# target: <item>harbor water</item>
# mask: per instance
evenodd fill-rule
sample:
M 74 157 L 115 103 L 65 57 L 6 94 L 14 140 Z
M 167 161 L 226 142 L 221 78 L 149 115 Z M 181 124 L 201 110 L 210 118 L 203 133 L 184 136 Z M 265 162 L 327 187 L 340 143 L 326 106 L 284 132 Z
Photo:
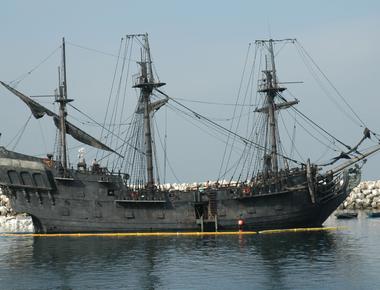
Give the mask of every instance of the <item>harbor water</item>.
M 362 213 L 358 219 L 346 220 L 337 220 L 332 216 L 324 226 L 338 227 L 338 229 L 309 232 L 290 232 L 250 235 L 213 236 L 91 237 L 56 237 L 0 236 L 0 289 L 379 289 L 380 279 L 378 268 L 380 264 L 380 219 L 369 219 Z

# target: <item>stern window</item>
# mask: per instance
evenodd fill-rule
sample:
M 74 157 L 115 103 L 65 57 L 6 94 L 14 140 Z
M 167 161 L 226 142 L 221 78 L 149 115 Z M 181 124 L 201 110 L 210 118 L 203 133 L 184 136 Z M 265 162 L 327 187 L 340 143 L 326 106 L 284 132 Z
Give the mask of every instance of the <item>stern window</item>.
M 29 172 L 22 172 L 20 173 L 21 179 L 24 185 L 26 185 L 33 186 L 33 182 L 31 176 Z
M 45 187 L 46 185 L 44 181 L 44 179 L 42 175 L 43 174 L 38 173 L 34 173 L 33 176 L 34 181 L 38 187 Z
M 17 172 L 13 170 L 9 170 L 8 172 L 8 176 L 11 184 L 19 184 L 17 185 L 21 184 L 19 177 Z

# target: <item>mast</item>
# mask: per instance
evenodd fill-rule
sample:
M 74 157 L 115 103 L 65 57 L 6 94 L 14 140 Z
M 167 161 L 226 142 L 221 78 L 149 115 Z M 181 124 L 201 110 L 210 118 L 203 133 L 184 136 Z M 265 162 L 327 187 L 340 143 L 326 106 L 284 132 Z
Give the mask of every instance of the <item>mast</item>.
M 269 169 L 275 176 L 279 169 L 278 161 L 277 134 L 277 124 L 276 111 L 280 109 L 285 109 L 298 103 L 298 101 L 280 103 L 276 105 L 275 98 L 278 93 L 283 91 L 287 88 L 279 87 L 278 84 L 275 62 L 273 43 L 275 42 L 288 41 L 295 41 L 291 39 L 276 40 L 270 39 L 268 40 L 257 40 L 256 43 L 264 45 L 267 45 L 268 52 L 270 61 L 270 65 L 267 64 L 266 68 L 263 72 L 264 76 L 259 92 L 265 93 L 266 102 L 263 108 L 259 108 L 254 111 L 259 112 L 266 113 L 268 117 L 268 125 L 270 154 L 264 156 L 264 170 L 268 174 Z
M 67 152 L 66 129 L 66 103 L 73 101 L 67 98 L 67 86 L 66 61 L 65 44 L 65 40 L 66 39 L 62 38 L 62 66 L 63 80 L 61 80 L 61 76 L 59 75 L 60 82 L 59 87 L 59 95 L 56 100 L 59 104 L 59 119 L 60 127 L 59 125 L 60 137 L 60 155 L 59 159 L 60 159 L 63 171 L 63 175 L 66 176 L 67 174 L 68 163 L 67 160 Z
M 151 123 L 151 111 L 158 108 L 154 103 L 151 103 L 150 97 L 152 93 L 154 88 L 159 87 L 166 84 L 164 83 L 155 82 L 153 74 L 151 55 L 150 50 L 148 38 L 148 33 L 140 35 L 130 35 L 133 37 L 139 36 L 143 38 L 144 50 L 141 57 L 141 61 L 139 62 L 141 69 L 141 74 L 139 77 L 137 83 L 132 87 L 140 88 L 140 101 L 142 102 L 143 114 L 143 120 L 145 144 L 146 170 L 147 168 L 147 181 L 146 188 L 150 191 L 154 191 L 155 180 L 154 176 L 153 165 L 153 151 Z
M 153 163 L 152 135 L 151 132 L 151 123 L 149 107 L 150 101 L 150 96 L 152 92 L 153 88 L 151 84 L 154 82 L 152 73 L 152 69 L 150 51 L 148 39 L 147 34 L 144 37 L 145 48 L 146 52 L 146 61 L 142 67 L 142 75 L 144 79 L 147 83 L 147 86 L 142 90 L 144 107 L 144 123 L 145 141 L 147 173 L 147 189 L 152 190 L 154 186 Z M 147 68 L 150 70 L 148 74 Z
M 268 103 L 269 122 L 270 126 L 271 142 L 271 149 L 272 171 L 276 174 L 278 171 L 277 148 L 276 132 L 277 124 L 276 125 L 275 110 L 274 108 L 275 104 L 274 99 L 277 93 L 277 79 L 274 60 L 273 44 L 273 40 L 271 38 L 269 41 L 269 51 L 271 59 L 272 67 L 272 72 L 268 74 L 269 80 L 268 78 L 269 85 L 271 89 L 267 91 Z

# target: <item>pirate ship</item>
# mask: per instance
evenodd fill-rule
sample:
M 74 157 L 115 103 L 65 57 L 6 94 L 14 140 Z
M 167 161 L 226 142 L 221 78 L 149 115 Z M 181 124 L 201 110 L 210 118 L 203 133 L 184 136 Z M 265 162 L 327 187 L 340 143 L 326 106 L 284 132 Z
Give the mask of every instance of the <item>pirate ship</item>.
M 258 40 L 255 44 L 266 49 L 265 67 L 257 91 L 261 99 L 261 106 L 256 108 L 254 113 L 260 117 L 260 121 L 255 123 L 251 134 L 245 137 L 212 121 L 188 109 L 197 119 L 203 119 L 213 126 L 227 133 L 229 137 L 241 141 L 245 148 L 237 166 L 243 166 L 247 173 L 234 181 L 219 180 L 213 184 L 195 185 L 180 189 L 161 185 L 156 174 L 156 153 L 152 123 L 155 112 L 170 102 L 189 109 L 170 97 L 159 88 L 164 85 L 154 77 L 150 48 L 147 34 L 127 35 L 127 40 L 136 40 L 141 46 L 141 58 L 138 63 L 140 69 L 133 86 L 139 93 L 137 105 L 124 139 L 121 132 L 112 132 L 103 126 L 102 132 L 120 142 L 100 141 L 67 120 L 67 112 L 72 99 L 68 99 L 66 73 L 65 40 L 62 44 L 63 59 L 58 90 L 54 101 L 60 106 L 57 114 L 7 83 L 1 82 L 4 87 L 23 101 L 31 109 L 34 118 L 51 117 L 59 133 L 58 149 L 55 155 L 48 155 L 46 159 L 18 153 L 0 146 L 0 185 L 4 195 L 8 196 L 15 211 L 31 215 L 36 233 L 77 232 L 177 231 L 196 230 L 221 230 L 250 229 L 254 230 L 320 226 L 340 204 L 360 181 L 360 168 L 357 164 L 380 149 L 379 144 L 364 152 L 359 152 L 358 146 L 373 133 L 366 128 L 365 134 L 357 145 L 349 148 L 328 164 L 318 165 L 309 161 L 300 162 L 285 155 L 280 149 L 278 115 L 280 111 L 293 108 L 299 100 L 288 101 L 283 95 L 285 88 L 278 82 L 273 45 L 281 40 Z M 69 164 L 66 138 L 68 134 L 80 142 L 108 153 L 101 156 L 116 156 L 120 170 L 99 165 L 103 158 L 87 167 L 82 151 L 76 167 Z M 334 163 L 345 158 L 351 158 L 340 164 Z M 112 144 L 118 146 L 112 150 Z

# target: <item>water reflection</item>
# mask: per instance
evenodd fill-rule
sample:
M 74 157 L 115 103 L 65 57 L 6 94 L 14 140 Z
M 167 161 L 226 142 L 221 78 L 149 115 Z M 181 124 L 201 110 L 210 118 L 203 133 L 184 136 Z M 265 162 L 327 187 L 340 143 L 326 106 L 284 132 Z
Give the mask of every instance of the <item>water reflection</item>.
M 6 238 L 0 239 L 0 270 L 5 266 L 11 270 L 18 270 L 28 263 L 33 260 L 33 239 L 29 238 L 21 238 Z
M 351 232 L 305 232 L 243 236 L 169 237 L 92 237 L 28 238 L 16 237 L 0 239 L 0 281 L 3 288 L 46 288 L 46 281 L 50 281 L 48 287 L 66 289 L 97 288 L 106 288 L 117 289 L 126 287 L 144 289 L 222 289 L 251 288 L 281 289 L 308 288 L 311 282 L 317 285 L 320 280 L 330 276 L 334 282 L 346 279 L 347 273 L 355 272 L 363 274 L 363 240 Z M 351 274 L 353 280 L 358 278 Z
M 262 265 L 265 269 L 266 275 L 266 280 L 265 284 L 269 286 L 273 289 L 289 289 L 287 281 L 290 271 L 301 271 L 307 265 L 314 264 L 316 259 L 322 261 L 324 257 L 327 258 L 329 263 L 333 263 L 334 252 L 337 247 L 337 243 L 334 234 L 327 232 L 310 232 L 308 233 L 296 233 L 268 235 L 259 236 L 251 246 L 255 249 L 255 253 L 261 257 L 263 261 Z
M 66 286 L 71 286 L 66 277 L 71 277 L 71 279 L 76 285 L 85 276 L 90 277 L 98 275 L 103 276 L 105 281 L 113 281 L 118 285 L 138 285 L 145 289 L 153 289 L 156 285 L 160 285 L 160 280 L 159 276 L 155 275 L 155 268 L 161 251 L 165 251 L 168 246 L 162 239 L 146 238 L 141 239 L 135 238 L 65 238 L 61 239 L 39 238 L 35 238 L 33 245 L 33 257 L 34 263 L 41 265 L 51 265 L 56 275 L 61 277 Z M 82 278 L 79 277 L 74 273 L 80 270 Z

